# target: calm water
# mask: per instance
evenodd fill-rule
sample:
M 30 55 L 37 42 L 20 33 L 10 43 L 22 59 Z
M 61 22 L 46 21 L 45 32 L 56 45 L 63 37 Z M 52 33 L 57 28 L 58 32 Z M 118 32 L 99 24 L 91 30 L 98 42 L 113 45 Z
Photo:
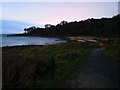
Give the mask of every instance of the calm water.
M 22 36 L 18 37 L 20 36 L 2 36 L 2 38 L 0 38 L 1 46 L 1 47 L 6 46 L 12 46 L 25 45 L 46 45 L 55 44 L 62 43 L 66 43 L 67 41 L 56 38 L 51 38 L 45 37 L 47 38 L 43 37 L 30 37 L 26 36 L 28 37 Z

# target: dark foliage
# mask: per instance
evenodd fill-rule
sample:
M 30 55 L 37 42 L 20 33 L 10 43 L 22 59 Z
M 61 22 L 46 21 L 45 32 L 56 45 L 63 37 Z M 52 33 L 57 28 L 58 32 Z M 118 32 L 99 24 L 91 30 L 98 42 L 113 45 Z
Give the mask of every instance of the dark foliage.
M 120 15 L 117 15 L 111 18 L 108 18 L 94 19 L 93 18 L 82 21 L 76 22 L 78 21 L 73 22 L 69 22 L 69 23 L 65 21 L 63 21 L 59 24 L 56 25 L 56 26 L 48 24 L 46 24 L 46 27 L 48 28 L 34 28 L 36 27 L 25 28 L 25 32 L 26 31 L 28 32 L 23 34 L 23 35 L 27 35 L 40 36 L 77 36 L 81 35 L 88 36 L 93 36 L 108 37 L 120 37 L 117 35 L 119 35 L 120 19 Z

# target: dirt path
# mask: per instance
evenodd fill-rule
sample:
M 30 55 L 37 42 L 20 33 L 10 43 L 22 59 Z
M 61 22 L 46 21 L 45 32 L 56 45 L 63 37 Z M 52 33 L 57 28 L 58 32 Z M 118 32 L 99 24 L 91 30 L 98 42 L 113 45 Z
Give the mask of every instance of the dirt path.
M 78 67 L 77 70 L 75 70 L 72 74 L 64 83 L 62 87 L 65 88 L 119 88 L 119 85 L 118 85 L 120 81 L 120 77 L 119 79 L 120 74 L 119 67 L 120 63 L 117 61 L 111 60 L 101 55 L 100 50 L 102 49 L 94 49 L 90 54 L 84 61 L 83 64 Z

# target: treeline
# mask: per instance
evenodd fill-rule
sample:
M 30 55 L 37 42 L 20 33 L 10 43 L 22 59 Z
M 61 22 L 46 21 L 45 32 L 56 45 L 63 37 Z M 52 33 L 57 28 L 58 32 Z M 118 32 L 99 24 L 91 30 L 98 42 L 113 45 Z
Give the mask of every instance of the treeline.
M 33 27 L 35 26 L 27 28 L 24 29 L 25 33 L 23 35 L 41 36 L 78 36 L 82 35 L 87 36 L 93 36 L 108 37 L 119 37 L 120 31 L 119 33 L 120 23 L 120 15 L 116 15 L 116 16 L 111 17 L 113 18 L 109 18 L 93 19 L 93 18 L 82 21 L 76 22 L 78 21 L 70 22 L 68 23 L 67 21 L 63 21 L 60 23 L 56 25 L 47 24 L 46 23 L 45 28 Z

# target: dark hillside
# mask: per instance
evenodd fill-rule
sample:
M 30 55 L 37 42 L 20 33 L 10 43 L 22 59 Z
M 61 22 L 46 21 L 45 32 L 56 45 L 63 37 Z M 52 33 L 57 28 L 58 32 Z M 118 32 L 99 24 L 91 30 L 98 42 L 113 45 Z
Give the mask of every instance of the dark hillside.
M 94 19 L 93 18 L 82 21 L 76 22 L 78 21 L 73 22 L 69 22 L 69 23 L 65 21 L 63 21 L 59 24 L 58 24 L 55 26 L 50 24 L 46 24 L 45 27 L 46 28 L 33 27 L 35 26 L 27 28 L 24 29 L 25 33 L 21 35 L 40 36 L 81 36 L 79 35 L 88 36 L 93 36 L 108 37 L 119 37 L 119 32 L 120 34 L 119 30 L 120 24 L 120 15 L 117 15 L 111 18 L 108 18 Z

